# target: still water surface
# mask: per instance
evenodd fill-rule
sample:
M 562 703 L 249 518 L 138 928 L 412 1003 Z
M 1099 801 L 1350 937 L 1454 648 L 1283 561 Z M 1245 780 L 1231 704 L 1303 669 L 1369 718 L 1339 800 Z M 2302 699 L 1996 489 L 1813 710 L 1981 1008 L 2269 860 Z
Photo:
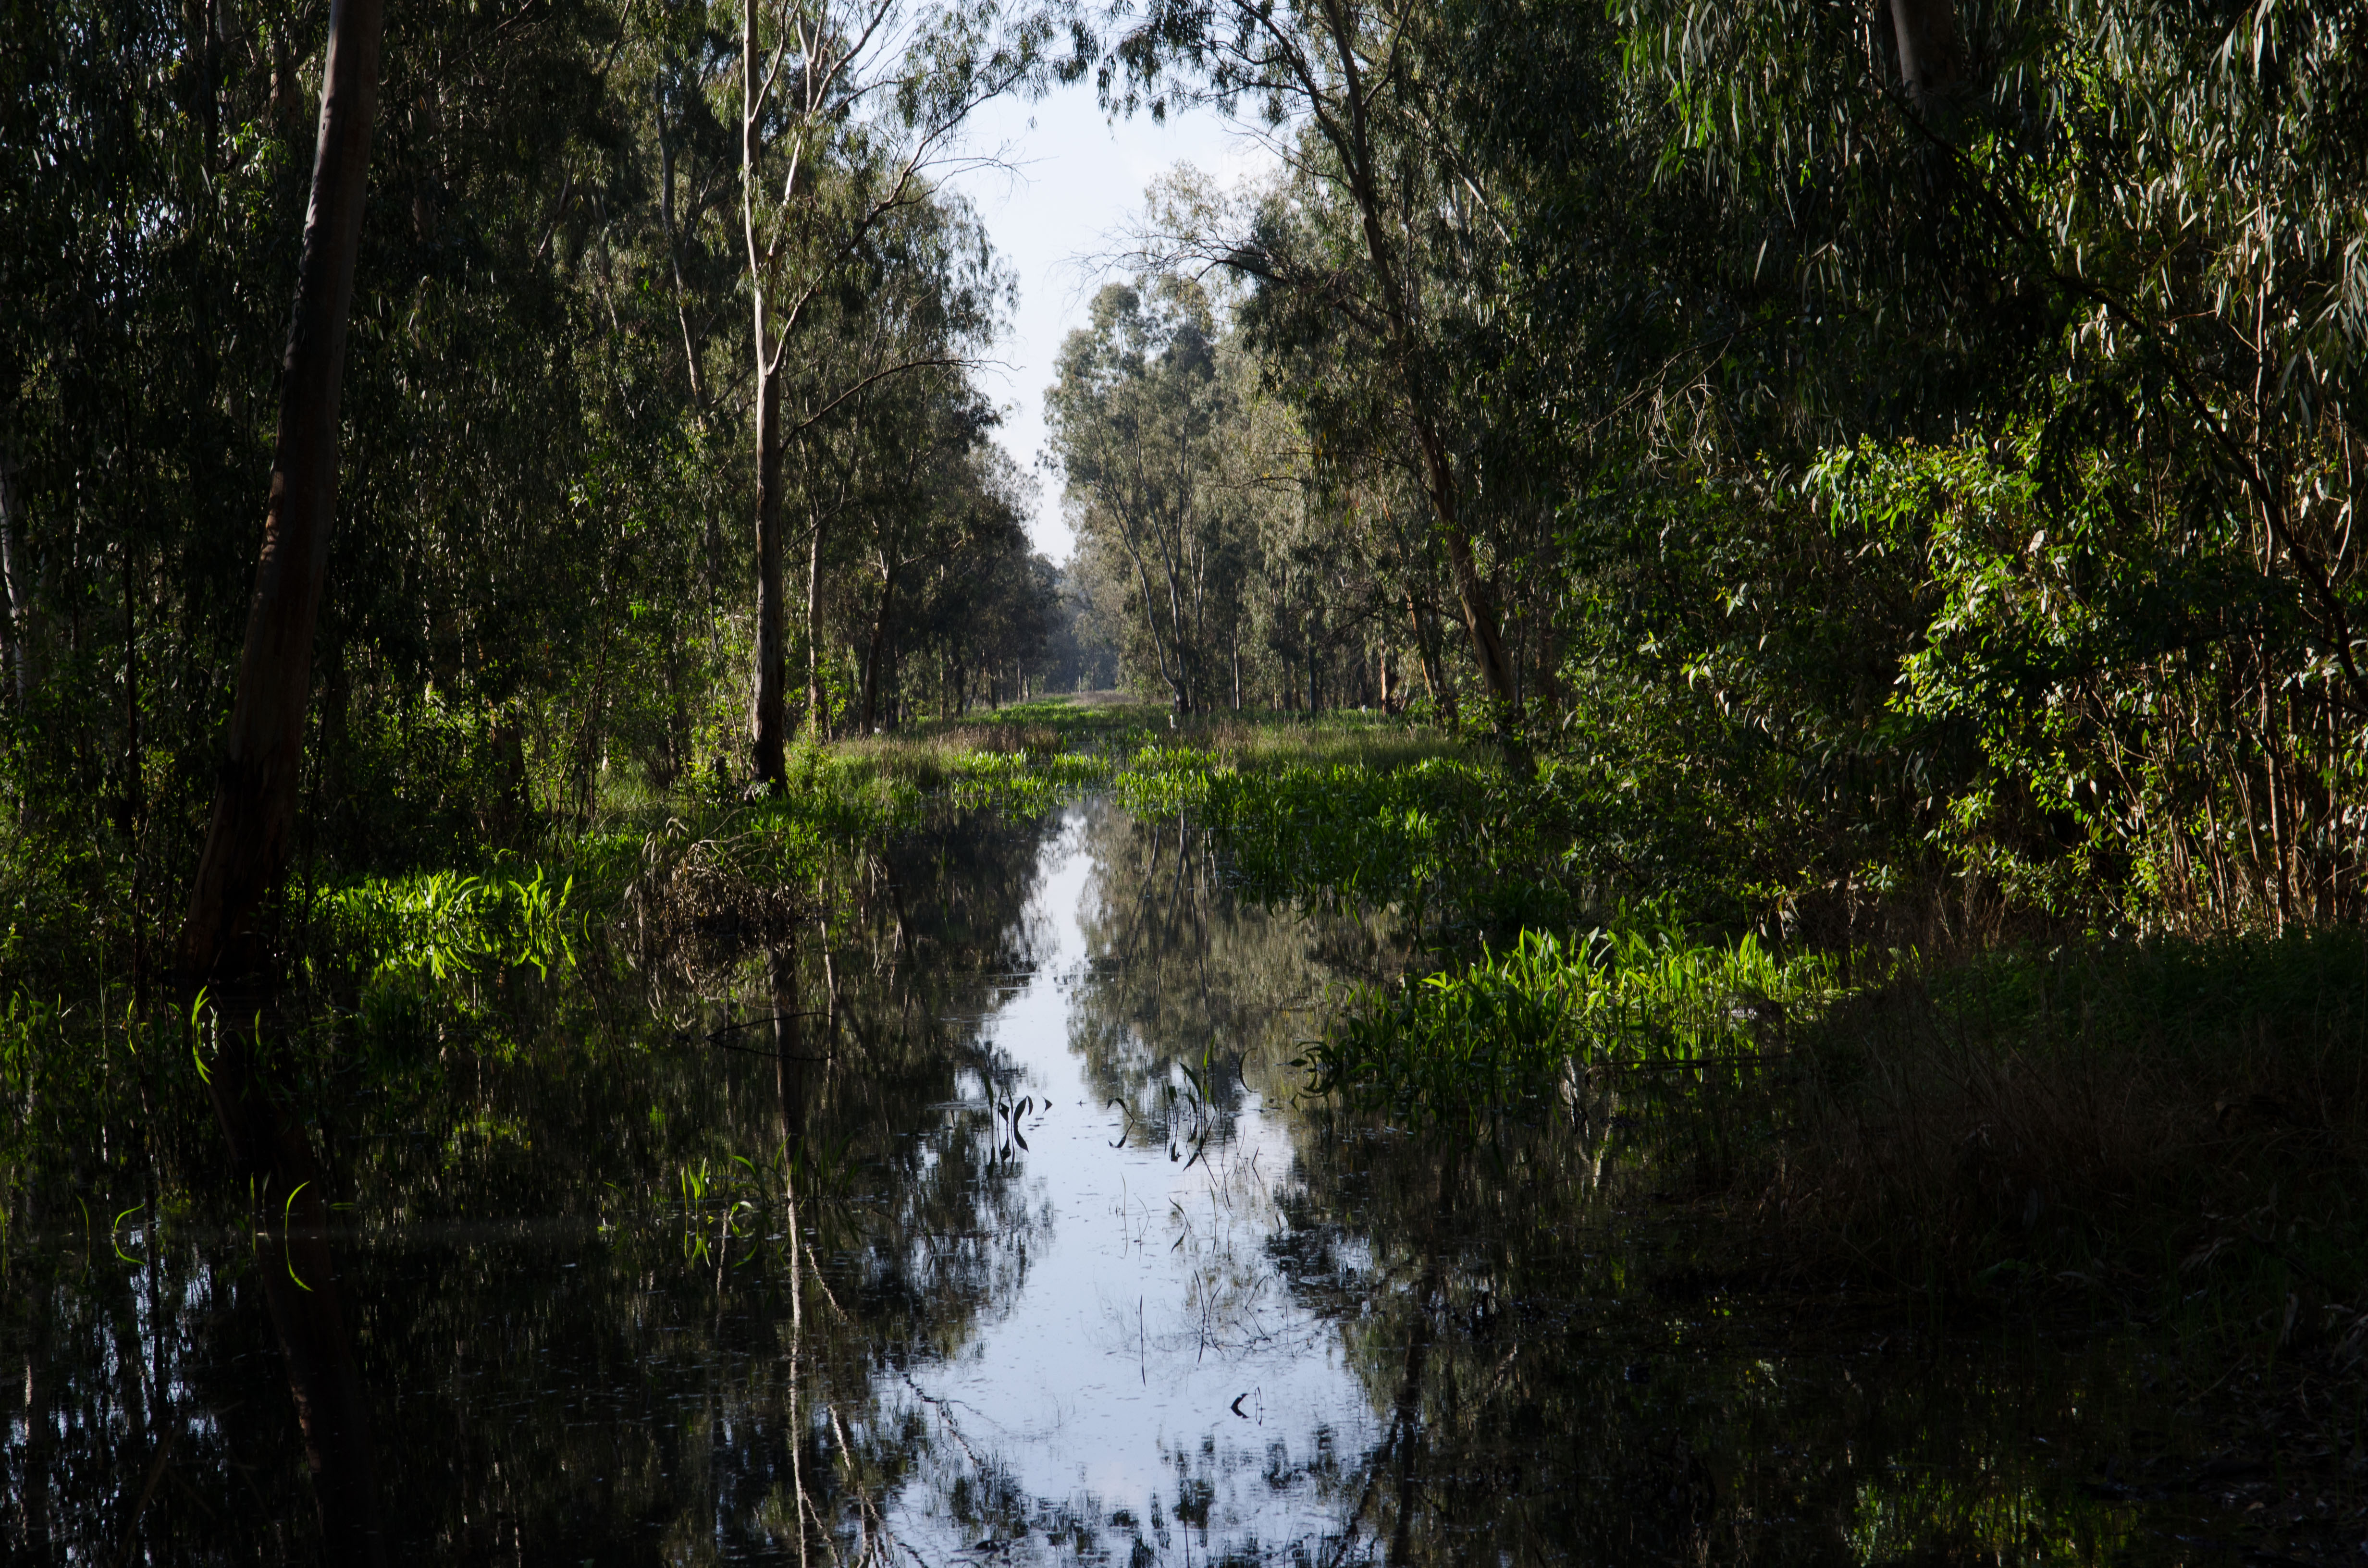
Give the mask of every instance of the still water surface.
M 2134 1354 L 2000 1329 L 1951 1335 L 1886 1307 L 1729 1295 L 1621 1171 L 1596 1184 L 1551 1127 L 1460 1153 L 1293 1103 L 1293 1057 L 1333 986 L 1383 961 L 1386 926 L 1240 904 L 1192 835 L 1091 801 L 1038 822 L 975 818 L 923 836 L 864 868 L 859 919 L 765 952 L 721 946 L 613 985 L 511 1006 L 507 1031 L 444 1036 L 415 1074 L 377 1073 L 330 1131 L 355 1216 L 344 1247 L 397 1561 L 540 1562 L 1768 1562 L 2216 1561 L 2173 1508 L 2146 1504 L 2180 1462 Z M 6 1530 L 26 1561 L 304 1561 L 313 1528 L 288 1392 L 241 1233 L 169 1204 L 127 1217 L 111 1244 L 55 1213 L 11 1275 Z

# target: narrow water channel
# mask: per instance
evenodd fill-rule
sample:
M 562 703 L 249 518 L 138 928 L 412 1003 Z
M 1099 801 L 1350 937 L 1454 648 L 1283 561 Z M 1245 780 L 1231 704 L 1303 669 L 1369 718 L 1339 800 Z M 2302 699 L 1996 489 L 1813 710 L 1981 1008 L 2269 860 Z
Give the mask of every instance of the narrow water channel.
M 883 855 L 866 871 L 858 922 L 761 953 L 724 944 L 622 985 L 484 1007 L 473 1028 L 422 1023 L 414 1057 L 373 1061 L 330 1133 L 353 1222 L 342 1236 L 397 1562 L 906 1563 L 2217 1562 L 2192 1517 L 2176 1412 L 2155 1407 L 2146 1358 L 2113 1343 L 1904 1318 L 1897 1303 L 1753 1297 L 1700 1267 L 1615 1158 L 1600 1182 L 1548 1126 L 1459 1151 L 1295 1103 L 1293 1059 L 1334 986 L 1372 969 L 1389 937 L 1382 925 L 1246 905 L 1190 833 L 1089 801 L 1036 822 L 974 817 Z M 55 1204 L 9 1244 L 5 1516 L 13 1561 L 311 1561 L 312 1498 L 247 1239 L 202 1203 L 157 1201 L 104 1221 Z

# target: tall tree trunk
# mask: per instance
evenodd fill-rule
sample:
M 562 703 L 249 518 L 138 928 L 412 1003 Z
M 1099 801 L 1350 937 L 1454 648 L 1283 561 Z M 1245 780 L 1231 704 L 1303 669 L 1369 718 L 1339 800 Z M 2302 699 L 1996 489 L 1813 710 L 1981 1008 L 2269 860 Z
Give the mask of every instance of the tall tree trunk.
M 822 593 L 821 562 L 824 545 L 825 520 L 817 514 L 811 535 L 805 602 L 805 619 L 807 693 L 806 721 L 810 735 L 817 742 L 829 738 L 829 716 L 824 690 L 821 665 L 820 601 Z
M 1138 574 L 1139 590 L 1143 595 L 1145 624 L 1150 631 L 1160 674 L 1171 693 L 1171 705 L 1178 711 L 1185 710 L 1187 696 L 1181 670 L 1181 650 L 1176 650 L 1172 660 L 1168 642 L 1160 636 L 1158 614 L 1156 609 L 1146 567 L 1132 539 L 1124 541 Z
M 758 377 L 757 405 L 757 477 L 756 542 L 758 595 L 750 733 L 755 776 L 759 781 L 777 787 L 784 778 L 784 697 L 786 657 L 783 642 L 783 585 L 781 535 L 782 465 L 780 376 L 765 369 L 764 307 L 760 291 L 757 323 Z
M 379 77 L 382 0 L 332 0 L 314 166 L 287 351 L 265 534 L 212 818 L 177 945 L 176 968 L 187 984 L 213 983 L 226 1019 L 259 1012 L 260 991 L 244 988 L 263 968 L 250 937 L 253 917 L 287 863 L 312 677 L 313 647 L 336 506 L 339 392 Z M 256 1228 L 260 1272 L 303 1431 L 328 1559 L 374 1564 L 385 1562 L 368 1415 L 330 1252 L 324 1174 L 245 1031 L 227 1028 L 207 1072 L 208 1093 L 238 1173 L 276 1224 Z
M 1959 74 L 1959 51 L 1952 0 L 1889 0 L 1902 85 L 1919 112 L 1928 114 L 1943 105 Z
M 877 710 L 877 695 L 881 673 L 886 657 L 886 640 L 893 612 L 893 598 L 897 573 L 893 563 L 884 570 L 880 600 L 873 620 L 870 646 L 864 666 L 859 733 L 869 734 L 873 729 Z
M 342 369 L 378 84 L 383 0 L 333 0 L 311 200 L 304 230 L 294 313 L 283 363 L 280 408 L 265 533 L 213 813 L 178 944 L 178 968 L 190 983 L 203 982 L 226 966 L 249 967 L 242 947 L 251 918 L 286 864 L 312 677 L 312 652 L 334 518 L 338 458 L 338 409 Z
M 5 652 L 12 669 L 19 716 L 29 712 L 28 641 L 30 630 L 29 588 L 17 540 L 22 515 L 12 455 L 5 446 L 0 446 L 0 591 L 5 591 L 5 603 L 0 603 L 0 620 L 5 620 Z
M 782 637 L 783 597 L 780 551 L 781 465 L 780 342 L 768 343 L 772 304 L 766 285 L 769 269 L 767 253 L 759 246 L 753 203 L 763 133 L 761 123 L 767 96 L 765 57 L 757 46 L 757 0 L 742 0 L 742 100 L 740 113 L 743 236 L 747 251 L 753 317 L 753 358 L 756 379 L 757 612 L 750 725 L 753 770 L 757 780 L 777 790 L 785 778 L 783 740 L 785 663 Z

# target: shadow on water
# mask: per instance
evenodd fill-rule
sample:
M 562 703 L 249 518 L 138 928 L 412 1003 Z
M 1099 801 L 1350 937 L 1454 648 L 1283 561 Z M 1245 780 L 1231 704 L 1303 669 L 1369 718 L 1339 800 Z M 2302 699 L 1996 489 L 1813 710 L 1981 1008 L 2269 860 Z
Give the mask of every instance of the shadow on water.
M 1384 920 L 1313 919 L 1239 903 L 1193 834 L 1093 803 L 1040 821 L 957 820 L 871 855 L 793 929 L 649 956 L 549 986 L 505 976 L 501 1043 L 417 1019 L 406 1050 L 366 1049 L 330 1121 L 327 1232 L 343 1266 L 345 1323 L 369 1399 L 392 1559 L 474 1562 L 1855 1562 L 2212 1561 L 2193 1466 L 2135 1348 L 1997 1327 L 1960 1336 L 1890 1309 L 1724 1290 L 1617 1158 L 1599 1183 L 1567 1128 L 1517 1129 L 1461 1153 L 1293 1102 L 1294 1059 L 1335 986 L 1394 951 Z M 159 1178 L 128 1199 L 44 1179 L 28 1167 L 9 1184 L 0 1521 L 11 1562 L 314 1562 L 323 1547 L 272 1317 L 275 1233 L 230 1196 Z M 31 1105 L 62 1137 L 126 1137 Z

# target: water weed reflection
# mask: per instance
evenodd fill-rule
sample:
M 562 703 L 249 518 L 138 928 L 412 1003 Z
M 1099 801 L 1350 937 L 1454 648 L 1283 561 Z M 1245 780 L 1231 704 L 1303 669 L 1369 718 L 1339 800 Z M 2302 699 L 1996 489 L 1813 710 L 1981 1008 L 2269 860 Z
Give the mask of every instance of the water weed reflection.
M 506 1035 L 449 1035 L 424 1068 L 347 1078 L 330 1129 L 340 1204 L 331 1211 L 398 1556 L 464 1562 L 1335 1562 L 2195 1560 L 2172 1528 L 2203 1499 L 2115 1479 L 2192 1475 L 2195 1458 L 2163 1435 L 2153 1353 L 2105 1338 L 2062 1346 L 2025 1330 L 1957 1338 L 1850 1299 L 1790 1298 L 1703 1247 L 1669 1205 L 1650 1118 L 1590 1170 L 1568 1115 L 1510 1121 L 1485 1145 L 1414 1133 L 1349 1104 L 1309 1100 L 1302 1060 L 1332 1003 L 1401 953 L 1393 911 L 1310 910 L 1255 901 L 1195 826 L 1090 801 L 1050 815 L 951 820 L 848 856 L 781 928 L 711 933 L 696 963 L 623 962 L 489 983 Z M 260 1562 L 312 1558 L 302 1456 L 274 1380 L 266 1262 L 228 1206 L 193 1187 L 92 1221 L 36 1168 L 17 1173 L 1 1342 L 11 1363 L 4 1506 L 32 1562 L 114 1551 L 131 1524 L 151 1555 Z

